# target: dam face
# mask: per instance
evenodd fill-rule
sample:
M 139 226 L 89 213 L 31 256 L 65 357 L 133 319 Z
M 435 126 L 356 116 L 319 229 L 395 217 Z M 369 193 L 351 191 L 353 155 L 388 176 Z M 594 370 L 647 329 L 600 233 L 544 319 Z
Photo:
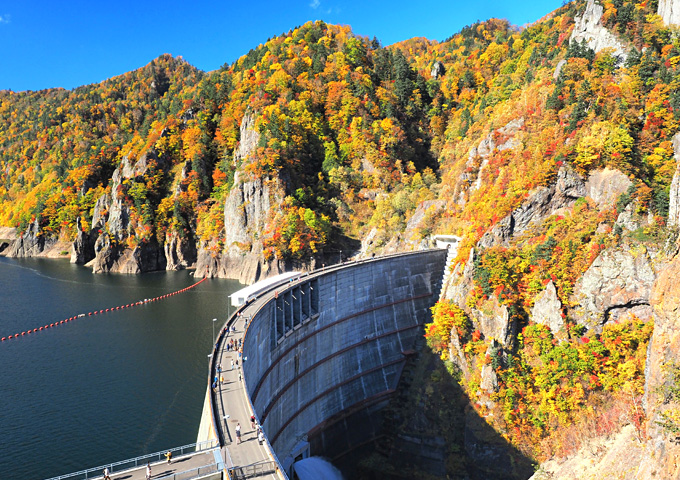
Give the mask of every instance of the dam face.
M 283 468 L 288 472 L 293 462 L 306 456 L 320 454 L 335 458 L 370 440 L 380 426 L 375 412 L 384 406 L 396 389 L 406 358 L 414 352 L 416 340 L 423 335 L 423 324 L 431 318 L 429 308 L 438 300 L 447 254 L 447 250 L 428 250 L 362 262 L 302 278 L 301 282 L 281 287 L 253 318 L 245 336 L 243 370 L 246 387 L 254 409 Z

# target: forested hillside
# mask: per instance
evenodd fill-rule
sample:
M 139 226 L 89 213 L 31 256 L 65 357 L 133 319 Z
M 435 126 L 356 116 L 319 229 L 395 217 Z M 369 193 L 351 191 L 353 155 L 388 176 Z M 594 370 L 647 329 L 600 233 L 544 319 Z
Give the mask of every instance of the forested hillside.
M 235 277 L 247 282 L 292 266 L 305 269 L 348 256 L 426 247 L 433 234 L 455 235 L 460 239 L 444 299 L 436 305 L 425 337 L 469 395 L 475 411 L 524 454 L 537 461 L 571 454 L 589 438 L 632 425 L 642 445 L 648 435 L 680 431 L 677 409 L 662 419 L 644 400 L 647 350 L 654 327 L 653 308 L 666 309 L 655 288 L 677 252 L 678 199 L 677 156 L 680 152 L 680 40 L 670 1 L 576 1 L 521 29 L 497 18 L 471 25 L 442 42 L 418 38 L 385 47 L 379 41 L 354 35 L 349 27 L 310 22 L 259 45 L 234 63 L 212 72 L 200 72 L 178 57 L 162 56 L 139 70 L 72 91 L 0 92 L 0 225 L 19 229 L 4 254 L 23 256 L 70 250 L 72 261 L 103 271 L 131 272 L 196 267 L 198 275 Z M 605 426 L 598 423 L 596 412 L 606 412 Z M 671 314 L 656 324 L 672 325 Z

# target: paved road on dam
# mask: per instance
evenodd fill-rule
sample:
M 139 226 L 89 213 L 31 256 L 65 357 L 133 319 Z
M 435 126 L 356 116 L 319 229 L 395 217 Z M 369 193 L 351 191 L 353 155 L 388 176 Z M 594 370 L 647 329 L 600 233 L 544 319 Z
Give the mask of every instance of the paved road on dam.
M 222 371 L 218 376 L 218 384 L 215 395 L 217 416 L 220 420 L 224 437 L 225 446 L 221 452 L 227 468 L 252 466 L 251 470 L 262 471 L 256 467 L 259 465 L 269 470 L 274 460 L 270 454 L 265 444 L 260 444 L 257 437 L 257 428 L 252 427 L 250 418 L 253 413 L 248 400 L 243 379 L 242 366 L 243 359 L 239 359 L 239 353 L 226 347 L 233 339 L 235 346 L 242 339 L 245 332 L 245 318 L 251 318 L 264 303 L 268 300 L 270 295 L 265 295 L 242 309 L 241 313 L 231 325 L 235 326 L 235 331 L 229 330 L 225 335 L 218 350 L 215 365 L 215 369 L 219 365 Z M 262 479 L 279 479 L 284 477 L 276 472 L 258 475 Z M 236 429 L 239 424 L 241 433 L 240 440 L 237 438 Z
M 165 461 L 150 464 L 151 472 L 151 479 L 159 479 L 169 477 L 176 474 L 178 478 L 187 478 L 181 475 L 177 475 L 185 472 L 194 471 L 190 476 L 195 476 L 196 470 L 200 467 L 204 467 L 214 464 L 215 460 L 213 450 L 173 458 L 170 464 Z M 134 469 L 121 471 L 110 475 L 111 480 L 146 480 L 146 465 Z M 103 475 L 99 471 L 99 475 L 94 475 L 89 478 L 103 479 Z

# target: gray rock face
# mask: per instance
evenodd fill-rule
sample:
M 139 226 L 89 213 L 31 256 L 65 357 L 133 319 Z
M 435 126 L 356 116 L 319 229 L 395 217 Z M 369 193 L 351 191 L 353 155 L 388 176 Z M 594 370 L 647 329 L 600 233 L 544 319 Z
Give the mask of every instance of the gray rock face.
M 246 160 L 255 152 L 260 138 L 260 133 L 255 127 L 255 116 L 250 113 L 246 113 L 241 121 L 240 130 L 240 140 L 237 148 L 234 154 L 234 160 L 237 165 Z
M 482 367 L 481 374 L 480 387 L 484 392 L 489 393 L 497 392 L 499 387 L 497 374 L 493 368 L 493 364 L 486 364 Z M 486 356 L 490 357 L 497 354 L 499 348 L 492 341 L 486 352 Z
M 108 234 L 104 232 L 97 237 L 94 248 L 95 254 L 95 258 L 90 262 L 87 265 L 92 267 L 94 273 L 103 273 L 111 271 L 114 264 L 119 255 L 118 250 L 112 245 L 111 240 Z
M 493 227 L 485 233 L 478 243 L 479 248 L 488 248 L 494 245 L 505 244 L 510 238 L 523 232 L 531 225 L 542 221 L 547 217 L 555 213 L 560 209 L 572 206 L 575 201 L 586 194 L 585 184 L 582 178 L 569 166 L 562 166 L 558 172 L 556 183 L 550 187 L 538 187 L 531 192 L 528 199 L 519 207 L 501 220 Z
M 550 280 L 545 289 L 537 298 L 531 312 L 531 320 L 536 323 L 548 326 L 554 335 L 564 331 L 564 320 L 562 317 L 562 304 L 558 297 L 556 287 Z
M 657 14 L 662 17 L 663 22 L 667 25 L 680 25 L 680 2 L 677 0 L 659 0 Z
M 166 262 L 167 260 L 166 270 L 181 270 L 195 265 L 197 258 L 197 252 L 195 243 L 186 238 L 182 238 L 174 231 L 172 235 L 167 238 L 164 245 L 164 251 Z
M 524 118 L 522 117 L 510 122 L 497 130 L 483 139 L 477 147 L 472 149 L 469 155 L 468 163 L 473 162 L 476 157 L 480 157 L 482 161 L 475 181 L 471 189 L 476 190 L 480 188 L 482 180 L 482 172 L 487 167 L 490 155 L 496 150 L 501 151 L 515 148 L 521 145 L 521 139 L 516 136 L 524 124 Z
M 242 253 L 244 245 L 248 244 L 262 232 L 269 218 L 271 205 L 270 200 L 271 192 L 269 187 L 262 178 L 249 181 L 242 182 L 238 174 L 232 189 L 225 203 L 225 244 L 228 251 L 237 254 Z
M 624 45 L 615 35 L 602 25 L 601 18 L 604 12 L 603 6 L 594 0 L 588 0 L 583 14 L 575 17 L 575 26 L 570 39 L 570 43 L 581 42 L 585 41 L 588 47 L 598 52 L 606 48 L 612 49 L 614 55 L 620 64 L 624 63 L 627 57 L 626 49 Z
M 468 259 L 464 266 L 457 264 L 449 277 L 448 283 L 445 287 L 445 299 L 454 301 L 457 305 L 464 305 L 468 294 L 474 285 L 473 279 L 474 275 L 475 249 L 471 248 Z
M 465 356 L 464 351 L 462 347 L 455 326 L 450 333 L 450 340 L 448 348 L 449 352 L 449 358 L 454 364 L 458 366 L 464 376 L 468 378 L 469 372 L 469 365 Z
M 605 168 L 605 169 L 591 172 L 586 185 L 587 195 L 594 200 L 600 210 L 612 208 L 616 203 L 620 195 L 626 192 L 632 184 L 631 180 L 621 171 L 614 169 Z
M 266 262 L 263 257 L 262 237 L 275 213 L 275 209 L 284 196 L 282 182 L 279 178 L 268 179 L 258 178 L 253 180 L 246 178 L 243 173 L 237 172 L 234 179 L 234 184 L 225 202 L 224 209 L 225 230 L 224 249 L 220 251 L 214 243 L 203 243 L 198 250 L 195 275 L 200 276 L 236 278 L 243 283 L 252 283 L 258 279 L 284 272 L 286 265 L 277 261 Z M 238 165 L 248 160 L 256 150 L 260 135 L 255 126 L 255 118 L 253 114 L 246 114 L 241 123 L 239 145 L 234 155 L 234 162 Z
M 130 208 L 118 193 L 124 179 L 130 179 L 134 182 L 139 177 L 144 176 L 153 163 L 163 168 L 167 167 L 167 162 L 152 149 L 145 153 L 133 164 L 127 156 L 122 159 L 121 163 L 112 175 L 112 188 L 111 195 L 104 195 L 98 199 L 95 205 L 91 230 L 88 238 L 78 238 L 71 257 L 77 262 L 87 261 L 95 273 L 111 272 L 122 273 L 138 273 L 166 268 L 166 262 L 163 250 L 156 241 L 142 242 L 131 250 L 123 246 L 131 233 L 130 216 Z M 88 260 L 88 255 L 83 250 L 89 244 L 93 244 L 94 259 Z
M 515 322 L 510 319 L 509 311 L 506 305 L 501 305 L 492 297 L 493 307 L 490 311 L 471 310 L 471 315 L 473 322 L 479 329 L 485 338 L 496 340 L 504 349 L 512 349 L 515 341 L 516 331 L 516 327 Z
M 20 258 L 40 256 L 43 252 L 51 247 L 57 241 L 52 239 L 46 239 L 41 233 L 37 219 L 29 225 L 24 233 L 10 245 L 6 256 L 10 258 Z
M 609 249 L 602 252 L 575 285 L 572 303 L 579 305 L 570 311 L 570 316 L 579 323 L 599 333 L 605 323 L 622 318 L 632 312 L 642 318 L 648 318 L 651 314 L 649 300 L 652 286 L 657 276 L 649 253 L 644 246 L 625 248 Z
M 562 69 L 567 63 L 567 61 L 563 59 L 559 61 L 557 65 L 553 74 L 553 80 L 557 81 L 561 73 Z
M 102 229 L 105 225 L 106 221 L 108 217 L 108 210 L 110 206 L 110 198 L 108 194 L 103 194 L 97 201 L 94 208 L 93 216 L 92 221 L 92 225 L 91 229 L 94 230 Z
M 445 74 L 445 68 L 442 62 L 438 61 L 434 62 L 433 67 L 431 73 L 431 77 L 436 79 L 439 78 Z
M 85 264 L 94 258 L 94 243 L 91 239 L 92 237 L 87 233 L 82 230 L 82 224 L 79 216 L 76 221 L 76 238 L 72 244 L 71 251 L 70 263 L 79 264 Z
M 674 150 L 674 157 L 676 161 L 676 170 L 671 183 L 669 203 L 668 224 L 670 226 L 675 226 L 680 225 L 680 131 L 673 136 L 672 142 Z M 680 13 L 680 7 L 679 10 L 679 15 Z

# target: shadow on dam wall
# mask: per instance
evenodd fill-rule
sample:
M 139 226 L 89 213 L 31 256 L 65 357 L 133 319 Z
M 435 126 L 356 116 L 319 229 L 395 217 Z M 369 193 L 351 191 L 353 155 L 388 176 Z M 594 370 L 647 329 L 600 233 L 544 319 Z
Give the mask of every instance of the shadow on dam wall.
M 415 359 L 423 357 L 423 326 L 431 317 L 429 308 L 439 299 L 447 250 L 428 250 L 364 261 L 312 275 L 278 290 L 258 312 L 250 324 L 244 340 L 244 351 L 248 355 L 243 367 L 248 392 L 255 411 L 282 466 L 289 474 L 294 461 L 313 455 L 321 455 L 338 460 L 344 470 L 358 462 L 358 457 L 377 449 L 382 458 L 388 458 L 391 452 L 399 452 L 399 445 L 419 444 L 425 452 L 447 450 L 447 439 L 438 437 L 433 440 L 435 448 L 412 431 L 413 439 L 396 431 L 391 431 L 393 420 L 403 414 L 395 405 L 405 401 L 405 394 L 415 383 L 413 375 L 424 363 Z M 443 466 L 427 467 L 436 475 L 449 471 L 444 458 Z M 402 375 L 408 378 L 406 387 L 399 385 Z M 423 370 L 419 375 L 432 375 Z

